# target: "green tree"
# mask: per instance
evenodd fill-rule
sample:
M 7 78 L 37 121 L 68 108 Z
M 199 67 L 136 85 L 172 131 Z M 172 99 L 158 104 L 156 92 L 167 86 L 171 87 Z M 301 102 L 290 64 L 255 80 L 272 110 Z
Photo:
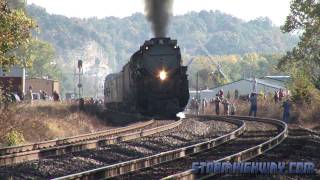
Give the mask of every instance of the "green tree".
M 319 46 L 320 40 L 320 2 L 316 0 L 293 0 L 290 7 L 291 11 L 287 18 L 285 23 L 282 29 L 285 32 L 293 32 L 298 31 L 298 33 L 302 33 L 300 40 L 297 46 L 291 51 L 286 54 L 281 60 L 278 66 L 281 68 L 290 70 L 291 69 L 300 69 L 309 77 L 311 82 L 318 88 L 320 88 L 320 50 Z
M 313 90 L 314 92 L 314 87 L 310 80 L 308 76 L 304 71 L 300 69 L 301 70 L 295 69 L 297 70 L 292 71 L 291 76 L 292 74 L 292 81 L 289 86 L 289 87 L 291 90 L 292 97 L 291 98 L 296 104 L 300 104 L 301 105 L 305 103 L 309 104 L 311 103 L 312 95 Z
M 9 0 L 8 2 L 7 0 L 8 6 L 11 10 L 12 9 L 24 9 L 26 5 L 26 0 Z
M 27 46 L 31 38 L 31 30 L 35 28 L 36 26 L 35 22 L 30 18 L 26 16 L 23 10 L 19 9 L 9 9 L 7 1 L 0 0 L 0 30 L 1 34 L 0 39 L 0 67 L 4 68 L 8 68 L 13 65 L 18 64 L 24 65 L 28 63 L 29 59 L 24 59 L 24 61 L 20 59 L 18 53 L 25 48 L 20 48 Z
M 49 76 L 50 78 L 59 79 L 61 78 L 61 71 L 57 66 L 56 62 L 55 61 L 55 51 L 52 45 L 46 42 L 37 40 L 31 40 L 28 46 L 27 47 L 26 54 L 25 56 L 31 61 L 31 65 L 27 72 L 29 77 L 38 77 Z

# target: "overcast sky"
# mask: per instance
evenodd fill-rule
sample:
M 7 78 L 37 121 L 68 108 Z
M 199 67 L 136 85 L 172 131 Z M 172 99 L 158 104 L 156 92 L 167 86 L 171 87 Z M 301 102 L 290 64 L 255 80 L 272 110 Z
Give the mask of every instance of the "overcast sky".
M 184 14 L 191 11 L 195 11 L 198 12 L 202 10 L 219 10 L 245 20 L 250 20 L 262 16 L 267 16 L 277 25 L 281 25 L 284 23 L 285 19 L 289 12 L 290 0 L 174 0 L 174 14 L 177 15 Z M 137 12 L 144 12 L 144 0 L 28 0 L 28 4 L 34 3 L 35 4 L 46 8 L 49 13 L 64 15 L 70 17 L 91 17 L 95 16 L 101 18 L 107 16 L 125 17 Z

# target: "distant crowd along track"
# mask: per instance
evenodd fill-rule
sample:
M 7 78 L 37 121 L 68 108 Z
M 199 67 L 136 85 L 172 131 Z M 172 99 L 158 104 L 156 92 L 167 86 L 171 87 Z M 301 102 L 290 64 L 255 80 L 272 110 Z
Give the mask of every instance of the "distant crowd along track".
M 216 120 L 223 121 L 229 123 L 234 124 L 239 127 L 232 132 L 217 138 L 212 139 L 208 141 L 185 147 L 170 151 L 164 152 L 146 157 L 128 161 L 91 170 L 58 178 L 56 179 L 102 179 L 115 177 L 135 171 L 154 166 L 163 163 L 194 154 L 199 153 L 206 150 L 217 146 L 236 138 L 244 132 L 246 127 L 244 122 L 240 120 L 223 117 L 201 116 L 200 119 L 212 120 Z
M 93 133 L 70 137 L 62 139 L 52 140 L 18 146 L 7 147 L 0 149 L 0 166 L 4 166 L 27 161 L 45 158 L 51 156 L 55 156 L 84 150 L 91 149 L 121 142 L 128 141 L 151 135 L 172 129 L 180 125 L 182 120 L 168 124 L 149 129 L 147 127 L 155 123 L 154 119 L 149 121 L 125 127 L 107 130 Z
M 262 118 L 255 118 L 235 116 L 224 117 L 218 116 L 198 116 L 204 120 L 210 120 L 214 119 L 236 124 L 239 128 L 230 133 L 208 141 L 174 150 L 161 153 L 147 157 L 120 163 L 99 168 L 59 178 L 56 180 L 65 179 L 101 179 L 118 177 L 120 179 L 128 179 L 131 177 L 135 177 L 135 179 L 158 179 L 163 177 L 167 177 L 164 179 L 195 179 L 200 177 L 195 177 L 194 170 L 190 169 L 181 173 L 180 166 L 184 166 L 185 170 L 190 168 L 194 160 L 200 155 L 206 162 L 210 156 L 210 152 L 217 150 L 221 152 L 226 151 L 222 146 L 228 145 L 234 149 L 230 152 L 237 152 L 229 155 L 219 155 L 222 156 L 216 160 L 219 161 L 237 161 L 237 162 L 249 160 L 273 148 L 282 142 L 288 136 L 288 129 L 286 124 L 279 120 Z M 249 129 L 255 128 L 257 126 L 249 123 L 260 123 L 267 124 L 276 128 L 277 130 L 272 133 L 272 137 L 262 143 L 254 144 L 254 142 L 248 143 L 238 149 L 236 144 L 242 141 L 237 139 L 250 139 L 250 132 L 255 132 L 264 131 L 266 130 L 257 128 L 256 131 L 252 130 L 246 131 L 248 129 L 247 124 L 251 124 Z M 169 176 L 173 169 L 178 168 L 177 174 Z M 263 132 L 261 134 L 257 134 L 258 137 L 262 135 L 263 137 Z M 219 144 L 222 149 L 216 148 Z M 167 170 L 171 170 L 168 175 Z M 228 141 L 236 139 L 234 141 L 228 142 Z M 237 138 L 242 134 L 241 138 Z M 192 157 L 196 157 L 193 160 Z M 203 178 L 209 178 L 207 176 Z

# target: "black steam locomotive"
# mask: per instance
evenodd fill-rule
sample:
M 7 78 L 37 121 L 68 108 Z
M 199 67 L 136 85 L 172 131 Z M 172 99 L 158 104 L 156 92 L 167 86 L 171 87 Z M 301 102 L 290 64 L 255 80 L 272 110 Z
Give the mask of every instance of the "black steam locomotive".
M 183 111 L 188 102 L 189 96 L 187 74 L 186 75 L 187 67 L 182 65 L 182 62 L 180 50 L 176 40 L 172 40 L 169 38 L 152 38 L 151 40 L 147 41 L 141 46 L 139 50 L 132 55 L 129 62 L 124 66 L 121 72 L 115 74 L 111 74 L 106 77 L 104 87 L 105 104 L 108 109 L 130 113 L 138 113 L 160 118 L 169 117 L 175 117 L 177 113 Z

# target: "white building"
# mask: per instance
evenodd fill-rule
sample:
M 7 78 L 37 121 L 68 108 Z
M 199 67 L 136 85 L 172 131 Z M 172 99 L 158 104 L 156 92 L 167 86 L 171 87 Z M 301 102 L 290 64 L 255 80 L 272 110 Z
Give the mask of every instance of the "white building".
M 241 80 L 230 83 L 211 89 L 199 91 L 201 100 L 202 99 L 211 99 L 215 98 L 215 96 L 222 88 L 224 92 L 225 97 L 229 92 L 231 96 L 234 96 L 235 91 L 238 90 L 239 96 L 246 96 L 251 93 L 254 92 L 267 94 L 269 93 L 274 94 L 275 91 L 282 89 L 286 89 L 285 86 L 285 82 L 291 77 L 287 76 L 267 76 L 262 78 L 248 79 L 241 79 Z M 195 97 L 196 95 L 196 91 L 190 91 L 190 98 Z M 280 77 L 278 78 L 272 78 L 274 77 Z

